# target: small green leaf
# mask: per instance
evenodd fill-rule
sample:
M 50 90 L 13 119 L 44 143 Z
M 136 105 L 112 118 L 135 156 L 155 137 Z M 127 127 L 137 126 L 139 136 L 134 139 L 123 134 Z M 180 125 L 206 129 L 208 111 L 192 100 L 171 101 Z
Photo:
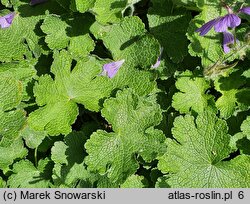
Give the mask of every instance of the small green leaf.
M 209 101 L 212 101 L 212 95 L 209 95 L 204 92 L 209 88 L 210 88 L 210 83 L 204 78 L 198 76 L 194 76 L 191 71 L 186 71 L 179 75 L 175 85 L 177 86 L 175 87 L 181 91 L 176 93 L 175 93 L 173 97 L 173 100 L 172 105 L 174 108 L 182 113 L 188 113 L 192 110 L 198 113 L 202 113 L 205 109 L 207 109 L 209 105 Z
M 163 177 L 159 177 L 157 180 L 155 187 L 158 188 L 170 188 L 169 184 L 167 182 L 168 176 L 162 176 Z
M 20 104 L 22 97 L 22 88 L 23 90 L 22 84 L 18 81 L 12 78 L 7 78 L 3 77 L 5 78 L 1 78 L 0 83 L 0 110 L 5 111 L 11 110 L 19 104 Z
M 81 13 L 84 13 L 93 7 L 96 0 L 90 0 L 86 1 L 78 0 L 74 0 L 74 6 L 77 8 L 75 9 Z
M 233 115 L 234 112 L 238 109 L 244 110 L 248 108 L 243 104 L 242 105 L 239 98 L 244 98 L 244 96 L 240 97 L 237 97 L 237 94 L 241 94 L 244 89 L 240 89 L 246 82 L 244 77 L 240 74 L 241 70 L 237 71 L 235 71 L 230 75 L 225 77 L 221 77 L 215 80 L 214 85 L 215 85 L 215 89 L 221 93 L 222 95 L 218 98 L 216 102 L 216 106 L 220 111 L 220 116 L 224 118 L 228 118 Z
M 46 132 L 42 131 L 36 131 L 27 126 L 21 131 L 20 135 L 24 138 L 22 139 L 24 139 L 26 144 L 29 148 L 34 149 L 38 147 L 42 142 L 45 137 L 47 136 Z
M 96 16 L 96 20 L 102 24 L 105 24 L 116 23 L 120 21 L 122 17 L 122 10 L 125 9 L 126 5 L 126 1 L 122 0 L 104 0 L 106 1 L 100 0 L 95 0 L 95 4 L 93 8 L 93 10 Z
M 3 78 L 12 78 L 18 80 L 20 84 L 20 88 L 23 87 L 22 90 L 22 101 L 28 101 L 30 98 L 30 92 L 29 94 L 27 90 L 28 84 L 33 80 L 31 79 L 36 78 L 36 71 L 34 67 L 34 66 L 36 62 L 35 60 L 24 60 L 19 62 L 1 63 L 0 66 L 0 77 Z M 13 86 L 13 85 L 14 84 L 10 85 Z M 0 97 L 1 99 L 1 95 Z
M 7 183 L 8 187 L 15 188 L 48 188 L 50 183 L 52 166 L 52 162 L 48 159 L 47 158 L 39 161 L 37 169 L 30 161 L 26 160 L 22 160 L 19 162 L 14 164 L 13 167 L 13 173 L 9 178 L 8 182 Z
M 53 170 L 53 175 L 52 177 L 55 184 L 59 187 L 76 187 L 78 181 L 84 182 L 88 183 L 89 179 L 91 179 L 91 175 L 85 168 L 83 161 L 85 155 L 84 144 L 87 138 L 85 136 L 82 132 L 73 132 L 65 137 L 65 143 L 61 141 L 59 142 L 55 142 L 52 148 L 52 154 L 51 159 L 55 162 L 55 166 Z
M 173 12 L 173 4 L 171 0 L 153 0 L 152 2 L 153 6 L 149 10 L 148 16 L 150 31 L 159 41 L 161 45 L 164 49 L 168 56 L 173 62 L 177 63 L 181 62 L 188 53 L 187 49 L 188 41 L 186 35 L 186 31 L 190 21 L 191 17 L 190 13 L 182 9 L 175 9 Z
M 87 34 L 86 34 L 82 36 L 78 36 L 70 39 L 70 43 L 68 47 L 68 49 L 72 56 L 74 56 L 75 59 L 82 58 L 83 56 L 87 56 L 90 52 L 94 50 L 95 44 L 91 37 Z
M 24 124 L 25 120 L 25 113 L 23 110 L 17 109 L 19 110 L 13 110 L 20 104 L 22 97 L 23 87 L 21 82 L 13 78 L 7 77 L 8 78 L 4 77 L 0 80 L 0 135 L 1 135 L 0 139 L 4 140 L 8 140 L 9 142 L 16 139 L 18 136 L 19 131 L 20 131 Z
M 21 103 L 23 87 L 21 82 L 13 78 L 7 77 L 1 77 L 0 84 L 0 170 L 1 168 L 5 174 L 9 170 L 9 166 L 13 163 L 15 159 L 25 157 L 27 153 L 27 149 L 24 148 L 22 140 L 19 136 L 19 132 L 24 125 L 25 121 L 25 111 L 15 108 Z
M 20 159 L 24 158 L 27 154 L 28 152 L 26 148 L 24 148 L 24 146 L 23 142 L 21 138 L 19 138 L 11 142 L 11 144 L 7 143 L 3 143 L 3 141 L 1 141 L 0 146 L 0 169 L 2 169 L 5 174 L 8 170 L 9 172 L 9 166 L 13 163 L 15 159 Z
M 241 131 L 242 129 L 243 134 L 247 136 L 250 141 L 250 116 L 248 116 L 246 120 L 244 120 L 241 126 Z
M 143 23 L 140 18 L 133 16 L 135 17 L 125 17 L 121 22 L 110 27 L 108 31 L 102 38 L 105 45 L 111 52 L 113 56 L 114 60 L 123 59 L 131 66 L 146 68 L 150 68 L 155 62 L 160 53 L 160 46 L 157 40 L 148 34 Z
M 92 19 L 89 15 L 78 17 L 66 21 L 57 16 L 47 15 L 41 27 L 42 31 L 48 35 L 45 38 L 45 40 L 48 45 L 52 50 L 57 49 L 62 49 L 68 47 L 69 51 L 75 59 L 80 58 L 87 56 L 90 52 L 94 50 L 95 43 L 94 42 L 88 33 L 88 26 L 90 26 Z M 84 24 L 81 23 L 84 22 Z
M 57 186 L 55 187 L 66 188 L 75 188 L 79 182 L 81 182 L 81 186 L 82 188 L 93 187 L 92 177 L 91 173 L 90 172 L 86 170 L 86 168 L 83 163 L 79 164 L 77 163 L 75 163 L 69 166 L 63 166 L 59 164 L 55 164 L 55 165 L 53 169 L 53 175 L 52 175 L 54 183 Z
M 145 178 L 142 176 L 135 175 L 131 175 L 131 176 L 127 178 L 125 182 L 123 184 L 122 183 L 120 187 L 123 188 L 141 188 L 146 187 L 144 183 Z
M 186 0 L 172 0 L 174 4 L 178 5 L 179 6 L 184 6 L 188 8 L 188 9 L 197 10 L 199 9 L 197 8 L 202 8 L 205 4 L 210 2 L 210 0 L 204 1 L 206 0 L 192 0 L 194 1 Z M 215 2 L 213 1 L 212 1 L 213 3 Z
M 59 49 L 66 48 L 68 44 L 69 40 L 69 38 L 67 35 L 66 28 L 68 28 L 69 27 L 67 23 L 66 22 L 61 20 L 59 17 L 55 16 L 46 16 L 42 25 L 41 26 L 42 31 L 47 34 L 45 41 L 51 49 Z
M 248 116 L 242 123 L 240 128 L 242 132 L 239 132 L 234 135 L 231 139 L 230 141 L 230 145 L 232 148 L 232 149 L 236 151 L 237 149 L 241 150 L 241 153 L 244 154 L 250 154 L 249 152 L 250 138 L 250 116 Z
M 55 142 L 53 147 L 51 149 L 51 158 L 55 163 L 64 164 L 68 164 L 67 157 L 67 155 L 65 155 L 66 150 L 68 145 L 64 144 L 64 142 L 60 141 L 59 142 Z
M 2 179 L 4 178 L 0 177 L 0 188 L 6 188 L 6 182 Z

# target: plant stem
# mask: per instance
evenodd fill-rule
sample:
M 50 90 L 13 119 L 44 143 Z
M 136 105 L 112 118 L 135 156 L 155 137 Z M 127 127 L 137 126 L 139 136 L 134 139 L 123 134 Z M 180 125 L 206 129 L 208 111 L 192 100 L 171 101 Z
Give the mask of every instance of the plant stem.
M 37 160 L 37 148 L 35 148 L 34 156 L 35 162 L 35 167 L 37 168 L 38 165 Z

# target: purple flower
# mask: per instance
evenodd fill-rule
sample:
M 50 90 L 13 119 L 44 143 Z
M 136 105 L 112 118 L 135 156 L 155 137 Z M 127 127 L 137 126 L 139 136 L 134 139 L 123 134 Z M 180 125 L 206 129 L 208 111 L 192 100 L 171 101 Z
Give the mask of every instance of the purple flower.
M 15 14 L 13 11 L 12 13 L 10 13 L 4 16 L 0 17 L 0 24 L 1 28 L 7 28 L 11 26 L 9 25 L 11 25 L 14 18 Z
M 211 30 L 213 26 L 217 23 L 218 20 L 216 19 L 214 19 L 206 23 L 200 28 L 196 30 L 196 32 L 200 32 L 200 35 L 203 36 L 210 30 Z
M 233 14 L 228 14 L 223 17 L 222 17 L 219 19 L 218 20 L 214 26 L 215 31 L 218 32 L 223 32 L 227 31 L 228 27 L 233 28 L 239 26 L 241 22 L 241 20 L 237 15 Z
M 31 6 L 42 3 L 48 1 L 46 0 L 32 0 L 30 1 L 30 5 L 33 5 Z
M 230 48 L 229 46 L 230 44 L 234 44 L 235 43 L 235 39 L 233 34 L 229 32 L 223 32 L 223 49 L 225 53 L 229 53 L 230 52 Z
M 103 65 L 103 70 L 101 74 L 102 75 L 104 76 L 108 76 L 109 78 L 113 78 L 116 74 L 122 65 L 125 61 L 124 59 L 122 60 L 113 62 L 106 64 Z
M 203 25 L 203 26 L 196 30 L 196 32 L 200 32 L 200 35 L 203 36 L 209 32 L 212 28 L 213 27 L 216 32 L 226 32 L 228 28 L 234 28 L 240 25 L 241 21 L 241 20 L 238 16 L 239 13 L 244 13 L 250 15 L 250 7 L 246 7 L 242 8 L 235 14 L 233 12 L 231 8 L 227 6 L 226 7 L 228 11 L 228 14 L 222 17 L 219 17 L 208 22 Z
M 240 9 L 239 12 L 240 12 L 250 15 L 250 7 L 244 7 Z
M 210 30 L 211 30 L 213 26 L 215 30 L 217 32 L 223 32 L 227 31 L 228 27 L 233 28 L 239 26 L 241 22 L 241 20 L 237 15 L 233 14 L 228 14 L 223 17 L 220 17 L 212 20 L 206 23 L 200 28 L 196 30 L 196 32 L 200 32 L 200 35 L 203 36 Z
M 200 32 L 200 36 L 203 36 L 207 34 L 212 28 L 213 27 L 216 32 L 223 32 L 223 44 L 222 44 L 224 52 L 226 53 L 230 52 L 230 48 L 229 46 L 230 44 L 234 44 L 236 39 L 232 33 L 228 32 L 228 28 L 234 28 L 240 25 L 241 24 L 241 20 L 238 16 L 239 13 L 244 13 L 250 15 L 250 7 L 244 7 L 240 9 L 235 13 L 234 14 L 232 10 L 229 6 L 225 5 L 226 10 L 227 8 L 228 14 L 222 17 L 219 17 L 208 22 L 203 25 L 203 26 L 196 30 L 196 32 Z
M 160 50 L 160 54 L 155 64 L 150 67 L 154 68 L 158 68 L 160 65 L 162 55 L 163 51 L 163 47 L 161 47 Z

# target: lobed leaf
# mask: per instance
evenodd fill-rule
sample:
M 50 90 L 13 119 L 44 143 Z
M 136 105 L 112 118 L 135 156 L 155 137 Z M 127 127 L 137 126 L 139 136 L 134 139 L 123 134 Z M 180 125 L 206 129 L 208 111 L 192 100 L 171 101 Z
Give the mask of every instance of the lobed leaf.
M 188 46 L 188 42 L 187 38 L 185 34 L 191 19 L 191 14 L 183 9 L 173 9 L 173 5 L 172 1 L 168 0 L 152 0 L 153 7 L 149 8 L 148 17 L 150 31 L 159 41 L 161 45 L 164 49 L 168 56 L 173 62 L 177 63 L 181 62 L 188 53 L 187 46 Z
M 113 132 L 109 133 L 103 130 L 99 130 L 91 135 L 90 139 L 86 142 L 85 147 L 88 154 L 85 161 L 88 166 L 89 170 L 98 172 L 102 175 L 106 174 L 113 184 L 114 183 L 118 184 L 124 182 L 126 178 L 135 173 L 139 166 L 139 164 L 136 158 L 136 154 L 140 155 L 145 161 L 149 162 L 156 158 L 157 155 L 163 153 L 165 137 L 160 130 L 154 129 L 154 126 L 160 123 L 162 117 L 160 108 L 154 101 L 155 99 L 144 97 L 140 97 L 134 93 L 131 89 L 125 89 L 127 90 L 117 92 L 116 98 L 112 98 L 105 101 L 103 111 L 102 109 L 102 114 L 112 126 Z
M 158 167 L 164 173 L 169 173 L 169 177 L 166 181 L 169 186 L 174 188 L 193 187 L 207 188 L 211 187 L 224 188 L 232 187 L 236 188 L 243 187 L 249 187 L 249 182 L 250 178 L 248 172 L 250 168 L 249 164 L 250 158 L 249 156 L 241 155 L 228 161 L 224 161 L 232 151 L 229 145 L 230 137 L 227 133 L 228 128 L 225 121 L 217 118 L 215 114 L 208 111 L 198 115 L 196 119 L 189 115 L 177 117 L 174 122 L 174 127 L 172 131 L 175 139 L 168 139 L 168 149 L 164 156 L 161 157 Z
M 177 86 L 175 87 L 181 91 L 179 92 L 178 92 L 173 95 L 173 99 L 172 106 L 176 109 L 182 113 L 190 113 L 188 112 L 192 110 L 197 113 L 201 113 L 210 106 L 213 101 L 213 99 L 212 95 L 206 94 L 206 90 L 210 88 L 210 83 L 203 78 L 198 76 L 193 75 L 191 71 L 186 71 L 179 75 L 175 85 Z
M 78 110 L 77 103 L 85 105 L 86 108 L 96 111 L 100 108 L 100 100 L 101 100 L 109 95 L 112 89 L 112 85 L 108 78 L 99 75 L 101 72 L 101 62 L 96 59 L 91 57 L 78 61 L 74 69 L 71 71 L 72 58 L 67 51 L 63 50 L 60 53 L 55 51 L 54 60 L 51 70 L 55 76 L 55 81 L 48 75 L 41 76 L 38 83 L 37 82 L 34 88 L 34 93 L 36 97 L 37 104 L 41 107 L 30 114 L 28 120 L 29 126 L 36 131 L 45 131 L 50 135 L 67 134 L 71 132 L 71 126 L 74 122 L 78 114 Z
M 50 184 L 51 172 L 51 166 L 52 168 L 51 161 L 47 158 L 39 161 L 37 169 L 29 160 L 22 160 L 18 162 L 13 165 L 13 173 L 8 180 L 7 185 L 12 188 L 48 188 Z

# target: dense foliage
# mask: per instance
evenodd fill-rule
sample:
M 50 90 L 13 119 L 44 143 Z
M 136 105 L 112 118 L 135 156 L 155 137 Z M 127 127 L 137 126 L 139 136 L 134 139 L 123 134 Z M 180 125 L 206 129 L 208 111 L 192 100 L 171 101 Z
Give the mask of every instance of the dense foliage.
M 213 0 L 49 0 L 45 1 L 29 0 L 0 0 L 0 187 L 125 187 L 178 187 L 218 187 L 225 188 L 250 187 L 250 22 L 250 0 L 238 0 L 219 1 Z

